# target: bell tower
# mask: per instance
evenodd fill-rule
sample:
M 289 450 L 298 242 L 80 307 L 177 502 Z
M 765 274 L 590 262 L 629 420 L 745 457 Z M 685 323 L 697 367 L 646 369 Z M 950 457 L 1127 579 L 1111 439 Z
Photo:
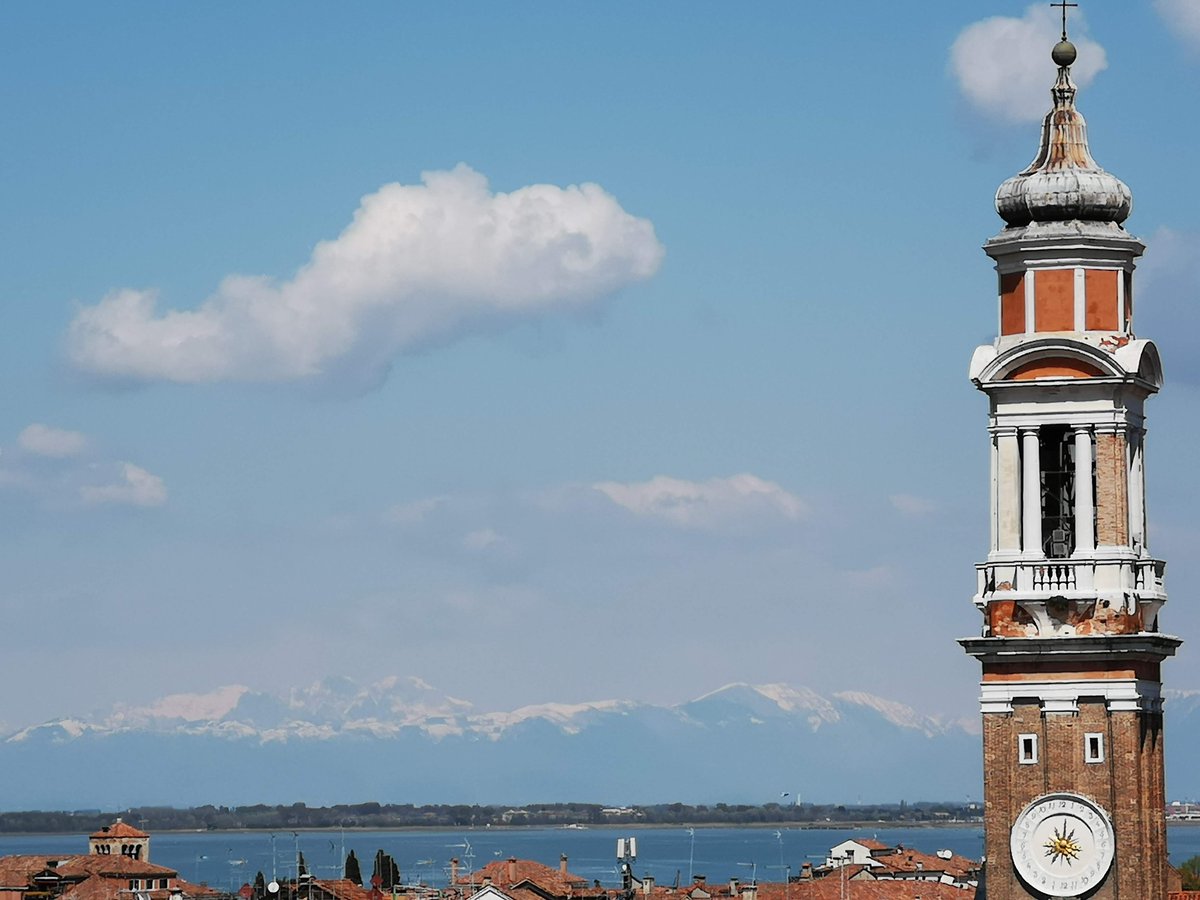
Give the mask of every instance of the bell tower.
M 1133 206 L 1128 187 L 1093 161 L 1070 70 L 1077 54 L 1064 35 L 1051 53 L 1058 70 L 1037 156 L 1029 167 L 1000 185 L 995 205 L 1006 226 L 984 245 L 998 272 L 998 338 L 974 351 L 969 378 L 989 398 L 990 471 L 990 545 L 986 560 L 978 564 L 975 603 L 983 618 L 982 636 L 959 641 L 981 663 L 987 900 L 1092 896 L 1101 900 L 1165 900 L 1167 863 L 1160 665 L 1182 642 L 1159 631 L 1160 611 L 1166 600 L 1163 562 L 1152 557 L 1148 544 L 1144 495 L 1145 402 L 1163 383 L 1157 347 L 1133 332 L 1135 265 L 1145 246 L 1122 227 Z

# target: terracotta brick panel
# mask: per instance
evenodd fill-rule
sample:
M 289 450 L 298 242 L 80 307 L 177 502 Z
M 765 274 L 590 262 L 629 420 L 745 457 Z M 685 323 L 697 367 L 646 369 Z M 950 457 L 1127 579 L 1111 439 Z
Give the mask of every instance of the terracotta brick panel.
M 1005 335 L 1022 333 L 1026 330 L 1024 273 L 1010 273 L 1000 276 L 1001 330 L 1001 334 Z
M 1114 270 L 1094 270 L 1090 269 L 1085 271 L 1086 315 L 1086 329 L 1090 331 L 1116 331 L 1120 329 L 1118 303 L 1118 272 Z
M 1039 332 L 1062 331 L 1075 331 L 1075 299 L 1074 282 L 1075 278 L 1073 269 L 1050 269 L 1037 271 L 1035 277 L 1035 330 Z
M 1097 540 L 1100 545 L 1118 546 L 1127 545 L 1129 541 L 1128 526 L 1128 490 L 1126 438 L 1123 434 L 1099 433 L 1096 437 L 1096 484 Z

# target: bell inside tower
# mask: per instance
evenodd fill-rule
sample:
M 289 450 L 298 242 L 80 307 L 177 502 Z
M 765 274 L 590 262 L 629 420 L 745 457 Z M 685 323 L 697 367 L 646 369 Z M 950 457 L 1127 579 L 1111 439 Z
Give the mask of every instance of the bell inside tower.
M 1078 529 L 1076 521 L 1076 443 L 1072 430 L 1064 425 L 1051 425 L 1040 428 L 1039 468 L 1041 475 L 1041 491 L 1043 554 L 1047 559 L 1062 559 L 1070 557 L 1076 550 Z M 1095 477 L 1093 453 L 1093 484 Z

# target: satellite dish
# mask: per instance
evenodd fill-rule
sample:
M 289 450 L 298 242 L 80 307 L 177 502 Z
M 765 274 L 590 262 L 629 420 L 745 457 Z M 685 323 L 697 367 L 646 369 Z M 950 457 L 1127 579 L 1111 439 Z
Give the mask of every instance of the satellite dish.
M 279 893 L 280 886 L 277 881 L 272 880 L 267 886 L 268 893 L 275 894 Z
M 953 854 L 951 850 L 947 849 L 939 849 L 936 854 L 940 859 L 947 860 L 952 858 Z

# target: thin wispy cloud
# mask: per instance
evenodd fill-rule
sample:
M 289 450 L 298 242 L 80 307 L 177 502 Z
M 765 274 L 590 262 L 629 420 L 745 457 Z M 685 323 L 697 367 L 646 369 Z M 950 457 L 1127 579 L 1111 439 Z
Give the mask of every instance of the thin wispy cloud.
M 350 224 L 337 238 L 317 244 L 308 262 L 286 281 L 261 276 L 229 275 L 198 308 L 159 310 L 155 291 L 124 288 L 77 312 L 69 328 L 67 347 L 69 362 L 84 375 L 120 382 L 335 381 L 360 390 L 378 385 L 399 353 L 499 328 L 531 317 L 584 308 L 657 272 L 664 252 L 649 221 L 627 213 L 612 195 L 594 183 L 564 188 L 541 183 L 506 193 L 492 192 L 484 176 L 461 164 L 451 171 L 425 172 L 419 185 L 390 184 L 363 198 Z
M 1200 52 L 1200 3 L 1195 0 L 1154 0 L 1154 7 L 1174 35 L 1193 50 Z
M 104 483 L 93 485 L 85 485 L 80 488 L 80 495 L 84 503 L 126 505 L 140 507 L 154 507 L 163 505 L 167 500 L 167 491 L 163 479 L 134 464 L 126 462 L 119 465 L 115 478 Z
M 724 478 L 715 478 L 700 482 L 659 475 L 645 482 L 603 482 L 592 485 L 594 489 L 619 506 L 640 517 L 662 521 L 681 528 L 701 529 L 748 523 L 768 518 L 796 521 L 804 515 L 806 508 L 803 501 L 777 484 L 747 473 Z
M 34 455 L 53 458 L 62 458 L 75 456 L 83 452 L 87 446 L 87 438 L 79 432 L 54 427 L 39 423 L 33 423 L 22 430 L 18 436 L 17 442 L 21 449 Z
M 961 31 L 950 49 L 950 69 L 962 95 L 972 109 L 990 119 L 1018 123 L 1041 120 L 1050 107 L 1050 90 L 1056 69 L 1050 58 L 1050 50 L 1061 37 L 1061 18 L 1057 12 L 1041 4 L 1033 4 L 1021 18 L 998 16 L 971 23 Z M 1071 18 L 1070 35 L 1078 50 L 1078 59 L 1072 67 L 1072 76 L 1078 87 L 1086 87 L 1108 66 L 1104 48 L 1086 35 L 1086 25 L 1082 15 L 1076 11 Z
M 80 432 L 34 423 L 21 430 L 13 446 L 0 448 L 0 489 L 20 491 L 36 499 L 41 505 L 60 510 L 78 509 L 88 506 L 130 506 L 147 508 L 161 506 L 167 502 L 168 494 L 164 479 L 135 464 L 106 457 L 91 438 Z

